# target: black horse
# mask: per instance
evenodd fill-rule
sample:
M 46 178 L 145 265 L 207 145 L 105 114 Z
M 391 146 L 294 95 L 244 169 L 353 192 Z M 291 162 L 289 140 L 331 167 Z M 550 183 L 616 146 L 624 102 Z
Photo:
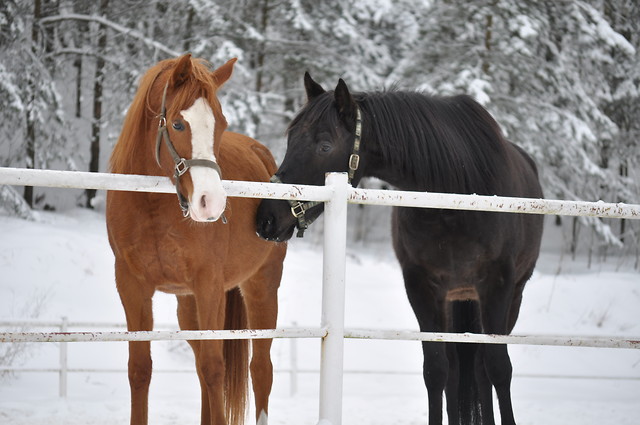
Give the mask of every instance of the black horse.
M 326 91 L 306 73 L 304 80 L 308 101 L 288 128 L 288 146 L 284 160 L 272 181 L 322 186 L 325 172 L 349 172 L 354 187 L 365 176 L 376 177 L 404 190 L 542 198 L 535 163 L 524 151 L 504 138 L 498 125 L 488 112 L 468 96 L 434 97 L 415 92 L 392 91 L 352 94 L 341 79 L 334 91 Z M 402 269 L 407 294 L 422 331 L 509 334 L 515 325 L 525 284 L 532 274 L 539 252 L 543 223 L 541 215 L 478 212 L 395 207 L 392 216 L 393 246 Z M 514 424 L 510 390 L 512 368 L 506 345 L 423 342 L 423 374 L 429 398 L 429 425 L 442 424 L 442 392 L 446 393 L 449 424 L 493 424 L 492 385 L 496 390 L 503 424 Z M 258 210 L 257 231 L 265 239 L 277 241 L 289 240 L 296 226 L 302 230 L 322 212 L 322 205 L 264 199 Z

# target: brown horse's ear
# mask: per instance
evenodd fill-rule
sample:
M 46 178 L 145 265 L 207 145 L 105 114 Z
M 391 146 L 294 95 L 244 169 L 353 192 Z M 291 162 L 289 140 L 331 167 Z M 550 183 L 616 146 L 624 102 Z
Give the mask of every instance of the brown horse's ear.
M 184 55 L 179 59 L 177 64 L 171 76 L 170 80 L 173 87 L 177 87 L 181 85 L 188 79 L 192 69 L 191 58 L 191 54 L 189 53 Z
M 321 85 L 314 81 L 310 75 L 309 72 L 305 72 L 304 77 L 304 84 L 307 96 L 307 101 L 309 101 L 325 92 Z
M 223 65 L 214 71 L 213 70 L 212 76 L 218 87 L 222 86 L 230 77 L 233 71 L 234 65 L 238 58 L 232 58 Z
M 344 80 L 340 79 L 334 92 L 334 95 L 339 114 L 347 123 L 351 123 L 355 120 L 356 112 L 355 114 L 356 105 L 354 100 Z

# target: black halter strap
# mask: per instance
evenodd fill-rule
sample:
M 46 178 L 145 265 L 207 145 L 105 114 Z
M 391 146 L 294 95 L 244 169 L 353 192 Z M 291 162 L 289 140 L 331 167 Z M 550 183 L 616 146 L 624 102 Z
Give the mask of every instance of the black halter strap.
M 168 86 L 168 81 L 164 88 L 160 113 L 158 117 L 159 121 L 156 143 L 155 154 L 157 163 L 160 167 L 160 151 L 163 140 L 174 162 L 175 166 L 174 172 L 176 191 L 180 207 L 184 217 L 188 217 L 189 213 L 189 203 L 180 190 L 180 177 L 188 171 L 192 167 L 198 166 L 212 168 L 217 172 L 222 180 L 222 175 L 220 167 L 216 162 L 205 159 L 187 159 L 183 158 L 179 155 L 170 139 L 167 127 L 166 112 L 166 98 Z M 223 212 L 221 218 L 223 223 L 228 223 Z
M 291 207 L 291 213 L 297 220 L 296 226 L 298 230 L 296 237 L 303 237 L 306 229 L 312 224 L 315 219 L 308 220 L 305 215 L 306 211 L 322 203 L 321 202 L 315 201 L 305 201 L 287 200 Z M 352 186 L 352 181 L 359 166 L 360 158 L 359 154 L 361 141 L 361 113 L 359 108 L 356 104 L 356 114 L 355 137 L 352 153 L 349 158 L 348 183 Z M 270 180 L 273 183 L 283 183 L 277 175 L 273 175 Z
M 293 216 L 297 219 L 296 227 L 298 228 L 297 237 L 303 237 L 305 231 L 314 220 L 308 220 L 305 215 L 305 212 L 309 209 L 317 205 L 321 204 L 321 202 L 315 201 L 307 201 L 303 202 L 294 200 L 287 200 L 287 201 L 291 207 L 291 212 Z M 270 183 L 283 183 L 277 175 L 273 175 L 270 179 Z

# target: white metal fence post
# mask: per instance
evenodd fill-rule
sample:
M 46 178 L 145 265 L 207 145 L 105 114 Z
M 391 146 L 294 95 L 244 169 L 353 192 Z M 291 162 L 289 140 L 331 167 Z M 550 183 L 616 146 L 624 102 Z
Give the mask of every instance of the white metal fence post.
M 298 371 L 297 352 L 297 343 L 296 339 L 292 338 L 289 340 L 290 344 L 290 396 L 294 396 L 297 392 Z M 294 321 L 292 324 L 293 327 L 297 327 L 297 322 Z
M 345 283 L 346 255 L 346 237 L 348 182 L 347 173 L 331 173 L 326 176 L 326 185 L 333 188 L 333 193 L 331 199 L 325 203 L 323 271 L 322 318 L 322 326 L 327 329 L 327 335 L 322 339 L 320 381 L 319 408 L 320 423 L 324 425 L 341 425 L 342 417 L 343 369 L 344 327 Z
M 60 342 L 60 361 L 59 384 L 59 396 L 65 398 L 67 397 L 67 388 L 68 366 L 68 342 Z M 64 333 L 68 331 L 68 317 L 64 316 L 62 319 L 60 327 L 60 332 Z

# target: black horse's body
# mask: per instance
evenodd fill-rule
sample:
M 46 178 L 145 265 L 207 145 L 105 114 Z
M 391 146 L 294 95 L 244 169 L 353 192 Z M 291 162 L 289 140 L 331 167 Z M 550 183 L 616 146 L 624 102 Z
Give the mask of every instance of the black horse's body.
M 326 92 L 306 74 L 305 85 L 309 102 L 290 125 L 287 154 L 276 175 L 284 183 L 323 184 L 325 171 L 346 171 L 352 149 L 359 109 L 362 123 L 360 162 L 353 179 L 354 186 L 364 176 L 377 177 L 403 190 L 541 198 L 542 194 L 535 165 L 524 151 L 504 139 L 497 124 L 487 111 L 468 96 L 439 98 L 411 92 L 392 92 L 351 94 L 341 79 L 334 92 Z M 542 216 L 532 215 L 395 207 L 392 216 L 393 245 L 403 273 L 407 294 L 422 331 L 465 332 L 508 334 L 514 326 L 518 315 L 523 288 L 532 273 L 538 256 L 542 231 Z M 514 424 L 510 395 L 511 367 L 506 345 L 478 344 L 452 344 L 424 342 L 424 381 L 429 395 L 429 424 L 442 424 L 442 392 L 446 393 L 449 424 L 493 424 L 492 385 L 496 388 L 503 424 Z M 297 223 L 285 201 L 264 200 L 258 211 L 258 233 L 268 240 L 284 240 L 290 238 Z M 322 205 L 309 209 L 306 214 L 310 220 L 321 213 Z

